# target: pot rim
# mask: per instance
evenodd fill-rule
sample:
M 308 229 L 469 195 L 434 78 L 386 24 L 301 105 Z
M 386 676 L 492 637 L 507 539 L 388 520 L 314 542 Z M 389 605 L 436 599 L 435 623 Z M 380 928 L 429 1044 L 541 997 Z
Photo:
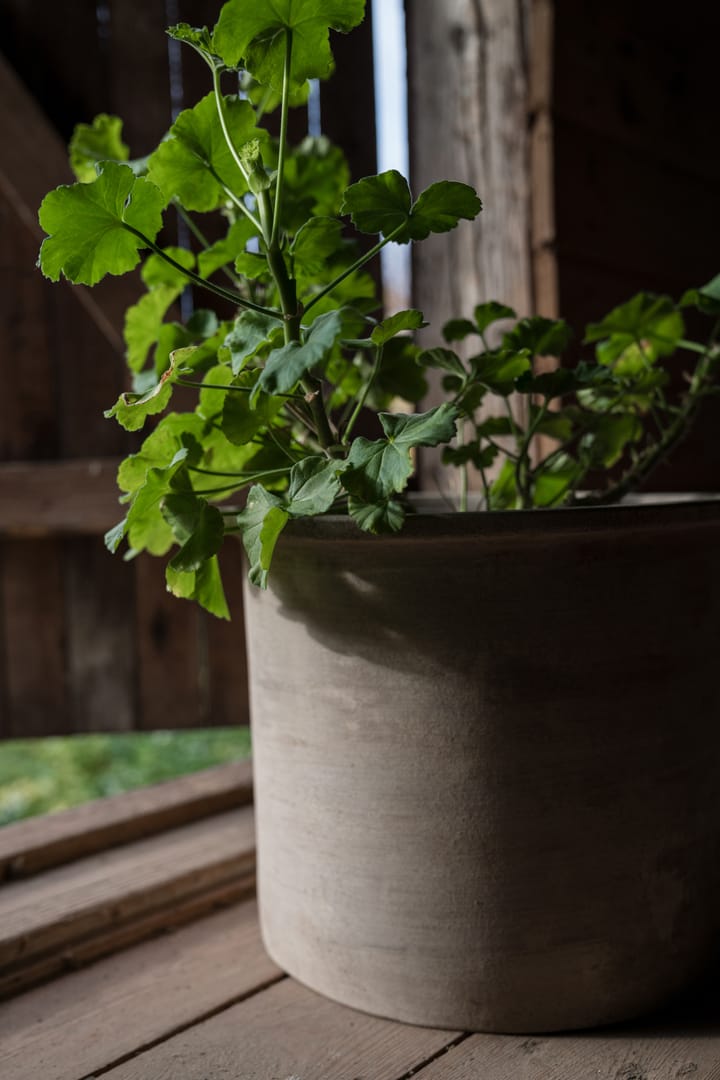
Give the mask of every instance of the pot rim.
M 362 531 L 350 516 L 335 514 L 290 519 L 280 539 L 307 540 L 321 539 L 376 544 L 380 541 L 398 543 L 404 540 L 501 536 L 531 539 L 538 536 L 569 536 L 632 532 L 663 531 L 720 525 L 720 493 L 657 493 L 629 496 L 621 503 L 604 506 L 586 506 L 462 512 L 449 510 L 441 498 L 423 493 L 411 493 L 409 501 L 416 511 L 408 514 L 400 532 L 377 535 Z

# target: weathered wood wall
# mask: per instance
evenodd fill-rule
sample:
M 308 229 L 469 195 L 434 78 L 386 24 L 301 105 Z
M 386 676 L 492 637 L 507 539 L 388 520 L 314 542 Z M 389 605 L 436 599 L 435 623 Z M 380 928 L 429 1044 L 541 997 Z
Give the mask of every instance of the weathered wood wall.
M 716 137 L 714 85 L 720 6 L 711 0 L 699 0 L 684 17 L 673 6 L 612 0 L 590 5 L 567 0 L 406 0 L 410 48 L 410 101 L 412 181 L 416 189 L 441 176 L 453 176 L 476 186 L 485 204 L 479 223 L 420 245 L 414 254 L 414 301 L 437 326 L 451 316 L 468 314 L 478 300 L 499 299 L 523 313 L 560 314 L 580 329 L 641 289 L 678 295 L 689 285 L 701 285 L 720 270 L 716 239 L 720 233 L 720 145 Z M 654 473 L 649 486 L 657 490 L 717 490 L 720 485 L 720 404 L 706 408 L 700 424 L 669 465 Z
M 0 723 L 0 737 L 96 730 L 119 730 L 243 723 L 248 720 L 239 559 L 231 544 L 222 561 L 234 622 L 224 625 L 166 594 L 162 561 L 141 557 L 128 566 L 104 551 L 101 532 L 120 518 L 114 481 L 116 461 L 129 447 L 128 437 L 101 415 L 123 386 L 122 313 L 139 292 L 132 277 L 104 282 L 93 291 L 45 282 L 35 267 L 40 235 L 35 214 L 44 193 L 61 182 L 72 182 L 63 147 L 76 123 L 104 111 L 124 116 L 125 136 L 134 156 L 149 152 L 169 126 L 174 111 L 194 102 L 208 90 L 206 66 L 189 51 L 168 44 L 164 27 L 181 19 L 197 26 L 215 21 L 221 0 L 76 0 L 72 8 L 37 0 L 1 0 L 0 137 L 0 224 L 4 241 L 0 255 Z M 355 176 L 375 170 L 370 25 L 337 45 L 344 64 L 322 101 L 323 129 L 347 148 Z M 296 137 L 307 131 L 307 117 L 294 120 Z

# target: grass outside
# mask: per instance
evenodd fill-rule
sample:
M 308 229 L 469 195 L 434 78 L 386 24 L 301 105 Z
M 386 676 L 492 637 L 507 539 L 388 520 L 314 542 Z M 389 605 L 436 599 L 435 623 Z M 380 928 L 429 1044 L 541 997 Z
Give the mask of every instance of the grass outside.
M 250 757 L 250 737 L 247 727 L 199 730 L 119 734 L 97 734 L 0 742 L 0 826 L 26 817 L 65 809 L 87 801 L 173 778 L 216 765 Z

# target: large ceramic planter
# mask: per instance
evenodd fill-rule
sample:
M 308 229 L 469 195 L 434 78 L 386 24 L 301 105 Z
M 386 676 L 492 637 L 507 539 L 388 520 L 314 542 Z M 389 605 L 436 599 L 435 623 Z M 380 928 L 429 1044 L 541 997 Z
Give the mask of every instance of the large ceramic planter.
M 278 544 L 267 593 L 249 588 L 246 597 L 255 767 L 261 920 L 267 950 L 282 967 L 312 988 L 363 1010 L 422 1025 L 512 1032 L 568 1029 L 630 1017 L 660 1004 L 700 972 L 718 926 L 717 876 L 720 833 L 720 585 L 720 503 L 482 515 L 417 516 L 392 539 L 369 537 L 341 518 L 294 523 Z

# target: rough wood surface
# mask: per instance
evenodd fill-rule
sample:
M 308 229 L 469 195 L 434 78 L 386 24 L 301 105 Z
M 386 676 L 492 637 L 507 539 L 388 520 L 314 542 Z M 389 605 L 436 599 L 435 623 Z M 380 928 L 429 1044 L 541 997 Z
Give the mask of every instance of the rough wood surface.
M 245 1080 L 316 1080 L 350 1080 L 361 1077 L 376 1080 L 397 1080 L 415 1070 L 453 1041 L 457 1034 L 430 1029 L 412 1028 L 349 1010 L 309 991 L 292 980 L 285 980 L 185 1031 L 106 1074 L 109 1080 L 187 1080 L 231 1078 Z
M 249 760 L 209 769 L 174 780 L 95 801 L 55 814 L 28 819 L 0 829 L 0 881 L 25 877 L 80 858 L 168 830 L 199 819 L 250 803 L 252 799 L 252 768 Z
M 90 458 L 77 460 L 36 462 L 20 461 L 0 464 L 0 534 L 24 537 L 63 533 L 98 536 L 111 527 L 122 517 L 123 509 L 118 502 L 118 492 L 115 480 L 119 459 Z
M 40 880 L 7 884 L 0 894 L 0 995 L 15 992 L 42 971 L 44 976 L 63 967 L 66 955 L 97 937 L 137 922 L 145 933 L 144 920 L 162 910 L 168 912 L 172 923 L 172 911 L 177 904 L 189 901 L 254 874 L 254 829 L 252 809 L 245 808 L 204 820 L 66 866 L 47 871 Z
M 77 1080 L 132 1055 L 282 977 L 261 946 L 254 903 L 250 901 L 128 950 L 28 993 L 0 1007 L 0 1035 L 3 1080 Z M 92 1038 L 88 1038 L 88 1025 L 92 1025 Z

